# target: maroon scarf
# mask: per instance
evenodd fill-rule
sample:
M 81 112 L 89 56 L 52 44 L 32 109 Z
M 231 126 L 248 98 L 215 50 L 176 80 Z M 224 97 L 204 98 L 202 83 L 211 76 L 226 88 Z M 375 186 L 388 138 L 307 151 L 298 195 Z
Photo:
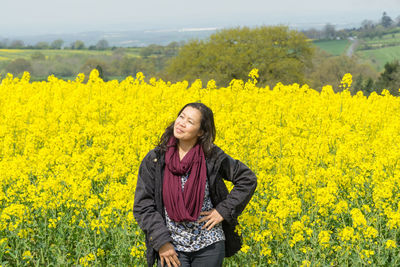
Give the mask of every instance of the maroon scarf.
M 198 144 L 197 144 L 189 150 L 182 160 L 180 162 L 179 151 L 177 145 L 177 139 L 173 136 L 171 136 L 167 145 L 167 150 L 165 154 L 165 160 L 166 166 L 164 171 L 163 190 L 163 199 L 165 207 L 169 217 L 175 222 L 188 221 L 195 221 L 198 219 L 203 203 L 206 179 L 207 179 L 207 173 L 204 153 L 202 147 Z M 181 176 L 184 175 L 190 171 L 190 174 L 184 186 L 184 190 L 182 190 Z

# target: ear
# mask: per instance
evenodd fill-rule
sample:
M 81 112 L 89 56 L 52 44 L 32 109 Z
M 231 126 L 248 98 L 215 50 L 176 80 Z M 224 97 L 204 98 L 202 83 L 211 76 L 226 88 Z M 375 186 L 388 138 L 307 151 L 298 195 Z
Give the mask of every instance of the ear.
M 201 129 L 198 134 L 199 137 L 203 135 L 204 133 L 203 129 L 202 131 Z

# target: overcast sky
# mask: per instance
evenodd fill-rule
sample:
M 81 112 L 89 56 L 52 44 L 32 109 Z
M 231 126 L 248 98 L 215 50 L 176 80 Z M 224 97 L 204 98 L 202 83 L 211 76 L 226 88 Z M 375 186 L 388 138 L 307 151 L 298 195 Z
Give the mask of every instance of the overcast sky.
M 337 0 L 333 1 L 313 0 L 239 0 L 204 0 L 200 1 L 180 0 L 84 0 L 0 0 L 0 36 L 14 35 L 30 33 L 35 34 L 78 32 L 98 30 L 114 31 L 136 29 L 160 29 L 174 27 L 224 27 L 244 25 L 248 26 L 285 24 L 289 25 L 302 24 L 325 24 L 329 22 L 336 24 L 359 23 L 364 19 L 379 20 L 385 10 L 394 19 L 400 15 L 400 0 Z

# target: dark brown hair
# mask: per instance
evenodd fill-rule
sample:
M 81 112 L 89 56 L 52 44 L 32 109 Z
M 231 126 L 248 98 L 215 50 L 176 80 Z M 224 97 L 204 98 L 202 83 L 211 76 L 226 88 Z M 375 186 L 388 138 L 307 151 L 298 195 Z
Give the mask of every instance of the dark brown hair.
M 214 143 L 216 135 L 216 130 L 214 122 L 214 116 L 212 110 L 208 107 L 202 103 L 196 102 L 192 103 L 187 103 L 179 112 L 177 118 L 184 109 L 188 106 L 195 108 L 200 111 L 201 115 L 201 122 L 200 129 L 204 133 L 199 137 L 197 141 L 202 147 L 206 157 L 210 156 Z M 167 144 L 169 139 L 173 134 L 173 130 L 175 121 L 172 121 L 160 138 L 157 146 L 164 152 L 167 150 Z

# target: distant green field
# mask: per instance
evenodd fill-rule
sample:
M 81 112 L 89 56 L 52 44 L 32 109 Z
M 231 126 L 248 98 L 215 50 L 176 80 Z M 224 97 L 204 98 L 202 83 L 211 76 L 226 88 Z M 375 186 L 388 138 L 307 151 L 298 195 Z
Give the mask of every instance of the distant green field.
M 360 50 L 379 49 L 387 47 L 400 46 L 400 33 L 395 33 L 397 34 L 386 34 L 380 38 L 379 37 L 371 38 L 373 39 L 367 38 L 363 38 L 361 43 L 359 47 L 357 48 Z
M 49 50 L 27 49 L 0 49 L 0 61 L 9 60 L 13 60 L 19 58 L 30 59 L 33 54 L 39 52 L 48 57 L 57 56 L 87 56 L 85 57 L 94 56 L 110 56 L 116 51 L 110 50 L 99 51 L 95 50 Z M 125 48 L 124 51 L 129 56 L 135 57 L 139 56 L 140 48 Z
M 395 33 L 397 34 L 386 34 L 381 37 L 383 38 L 376 37 L 371 39 L 367 38 L 364 38 L 363 41 L 367 43 L 386 43 L 399 42 L 400 40 L 400 33 Z
M 394 46 L 390 47 L 386 47 L 377 49 L 367 50 L 360 50 L 355 53 L 358 55 L 362 58 L 370 62 L 372 66 L 374 66 L 378 71 L 382 71 L 384 68 L 385 63 L 390 62 L 397 59 L 400 60 L 400 46 Z
M 349 47 L 350 43 L 348 40 L 331 40 L 327 41 L 315 41 L 312 43 L 321 49 L 333 55 L 337 56 L 342 54 L 345 53 L 347 48 Z

